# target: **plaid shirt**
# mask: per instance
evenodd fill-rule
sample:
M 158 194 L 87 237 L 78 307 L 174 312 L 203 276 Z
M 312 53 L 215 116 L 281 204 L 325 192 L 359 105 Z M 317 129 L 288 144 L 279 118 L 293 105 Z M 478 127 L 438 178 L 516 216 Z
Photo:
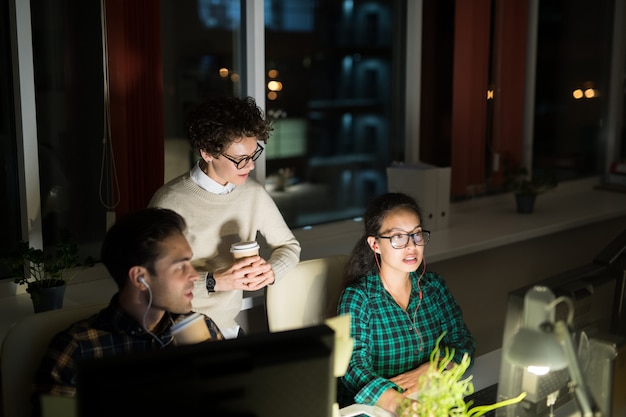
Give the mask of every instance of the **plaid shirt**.
M 37 374 L 34 404 L 38 407 L 38 397 L 42 394 L 49 394 L 74 397 L 76 393 L 76 383 L 77 367 L 80 360 L 104 357 L 127 353 L 160 349 L 166 347 L 173 346 L 172 339 L 169 330 L 173 323 L 184 318 L 185 315 L 172 314 L 166 313 L 153 331 L 154 337 L 145 331 L 140 324 L 120 309 L 117 293 L 112 299 L 109 305 L 98 313 L 84 320 L 79 321 L 73 324 L 67 329 L 57 334 L 51 342 Z M 208 316 L 206 320 L 212 340 L 219 340 L 223 339 L 221 332 L 215 323 Z
M 472 359 L 475 351 L 475 340 L 463 320 L 461 310 L 442 277 L 434 272 L 426 272 L 419 281 L 420 270 L 411 274 L 412 290 L 408 306 L 406 311 L 399 307 L 392 297 L 384 288 L 379 275 L 368 275 L 345 289 L 341 296 L 338 308 L 338 315 L 351 314 L 351 335 L 354 339 L 354 348 L 347 372 L 338 382 L 338 400 L 341 407 L 354 403 L 375 404 L 385 390 L 392 388 L 402 391 L 389 378 L 416 368 L 429 360 L 438 338 L 445 330 L 446 334 L 439 347 L 448 347 L 455 350 L 454 361 L 458 363 L 466 352 Z

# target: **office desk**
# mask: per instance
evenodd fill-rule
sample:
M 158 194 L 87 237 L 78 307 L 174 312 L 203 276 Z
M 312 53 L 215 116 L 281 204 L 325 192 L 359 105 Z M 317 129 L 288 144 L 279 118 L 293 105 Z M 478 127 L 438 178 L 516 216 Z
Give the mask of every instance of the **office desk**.
M 472 375 L 475 392 L 487 387 L 498 382 L 500 369 L 501 353 L 501 349 L 497 349 L 493 351 L 477 357 L 472 367 L 467 371 L 466 376 Z M 362 415 L 377 417 L 392 417 L 394 415 L 379 407 L 357 404 L 340 409 L 340 417 L 348 417 Z M 555 409 L 554 417 L 580 417 L 581 413 L 575 400 L 572 400 Z
M 501 348 L 493 351 L 476 358 L 471 368 L 467 370 L 466 374 L 463 379 L 471 375 L 474 386 L 474 390 L 478 391 L 491 385 L 497 383 L 499 377 L 501 354 Z M 346 417 L 357 416 L 363 414 L 367 416 L 378 417 L 393 417 L 393 414 L 388 412 L 380 407 L 361 404 L 354 404 L 340 409 L 340 417 Z

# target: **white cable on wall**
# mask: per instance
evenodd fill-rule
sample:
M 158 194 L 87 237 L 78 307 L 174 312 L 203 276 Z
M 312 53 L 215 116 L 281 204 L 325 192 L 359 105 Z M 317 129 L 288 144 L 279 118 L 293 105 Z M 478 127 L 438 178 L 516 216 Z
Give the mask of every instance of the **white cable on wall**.
M 110 107 L 109 84 L 108 57 L 106 14 L 106 0 L 101 0 L 101 20 L 103 61 L 103 93 L 104 103 L 102 153 L 101 169 L 99 186 L 100 190 L 100 200 L 102 204 L 107 210 L 107 230 L 115 219 L 115 214 L 113 209 L 120 203 L 120 197 L 119 184 L 115 162 L 111 136 L 110 123 Z

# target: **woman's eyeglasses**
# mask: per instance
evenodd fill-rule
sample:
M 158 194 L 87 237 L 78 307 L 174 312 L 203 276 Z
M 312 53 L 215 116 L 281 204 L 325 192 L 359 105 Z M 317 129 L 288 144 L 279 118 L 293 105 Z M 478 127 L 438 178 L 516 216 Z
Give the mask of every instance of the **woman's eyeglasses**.
M 250 160 L 255 161 L 258 159 L 264 150 L 264 148 L 259 144 L 257 144 L 257 148 L 252 155 L 243 157 L 239 159 L 236 159 L 223 153 L 222 154 L 224 157 L 234 163 L 237 169 L 242 169 L 247 166 Z
M 424 246 L 428 244 L 430 237 L 430 231 L 423 230 L 410 234 L 399 234 L 391 236 L 375 236 L 376 238 L 383 239 L 389 239 L 391 246 L 396 249 L 402 249 L 407 247 L 411 237 L 416 246 Z

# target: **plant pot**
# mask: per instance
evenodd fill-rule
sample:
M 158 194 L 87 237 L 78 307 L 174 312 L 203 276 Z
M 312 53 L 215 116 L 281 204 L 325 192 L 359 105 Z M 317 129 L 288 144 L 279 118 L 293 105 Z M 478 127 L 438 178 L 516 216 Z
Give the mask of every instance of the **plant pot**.
M 50 282 L 41 281 L 44 283 L 43 284 L 37 283 L 30 283 L 27 290 L 30 294 L 33 305 L 34 311 L 36 313 L 58 309 L 62 309 L 63 305 L 64 295 L 66 287 L 65 281 L 61 280 L 45 280 Z
M 536 198 L 537 194 L 528 194 L 516 193 L 515 196 L 517 212 L 523 214 L 528 214 L 533 212 Z

